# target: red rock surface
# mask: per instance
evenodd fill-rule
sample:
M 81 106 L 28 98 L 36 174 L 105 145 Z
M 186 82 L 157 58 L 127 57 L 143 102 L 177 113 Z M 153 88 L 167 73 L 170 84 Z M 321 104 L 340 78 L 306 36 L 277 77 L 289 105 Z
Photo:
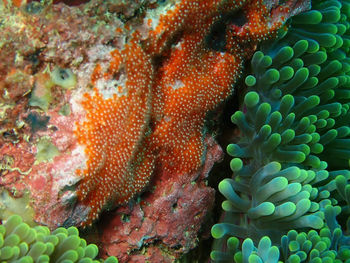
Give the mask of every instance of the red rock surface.
M 156 174 L 150 184 L 152 188 L 142 195 L 142 201 L 130 207 L 119 207 L 114 213 L 113 219 L 107 222 L 102 225 L 102 252 L 108 255 L 116 255 L 123 262 L 173 262 L 174 257 L 177 257 L 196 247 L 198 240 L 198 233 L 207 214 L 212 208 L 214 201 L 215 191 L 206 185 L 206 178 L 212 166 L 215 162 L 219 161 L 223 154 L 221 149 L 210 136 L 205 140 L 208 144 L 208 149 L 206 155 L 206 163 L 200 170 L 200 172 L 188 175 L 182 175 L 175 178 L 166 173 Z

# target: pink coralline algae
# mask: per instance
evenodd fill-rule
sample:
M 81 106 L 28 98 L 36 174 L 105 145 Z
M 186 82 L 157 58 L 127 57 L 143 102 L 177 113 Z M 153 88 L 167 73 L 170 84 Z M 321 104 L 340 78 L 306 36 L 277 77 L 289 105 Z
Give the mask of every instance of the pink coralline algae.
M 208 112 L 216 109 L 232 92 L 233 85 L 240 76 L 243 63 L 253 52 L 260 41 L 273 37 L 288 17 L 306 8 L 308 2 L 290 1 L 279 5 L 276 1 L 195 1 L 103 1 L 92 1 L 76 6 L 68 6 L 61 2 L 53 5 L 31 2 L 9 0 L 0 4 L 0 93 L 0 186 L 16 197 L 21 197 L 26 190 L 30 192 L 35 221 L 53 228 L 62 225 L 90 226 L 103 210 L 119 207 L 102 217 L 100 242 L 105 255 L 115 255 L 123 262 L 161 262 L 172 261 L 196 246 L 200 229 L 214 202 L 214 190 L 206 184 L 208 174 L 213 164 L 221 158 L 221 150 L 205 127 L 205 118 Z
M 174 259 L 196 247 L 197 243 L 197 236 L 202 227 L 202 223 L 210 211 L 214 203 L 214 189 L 206 186 L 205 182 L 209 172 L 215 162 L 219 161 L 222 155 L 221 149 L 212 138 L 208 137 L 206 141 L 208 148 L 206 155 L 206 162 L 199 172 L 195 173 L 190 176 L 183 176 L 179 175 L 172 178 L 167 178 L 166 173 L 159 174 L 151 183 L 153 190 L 142 195 L 142 201 L 136 204 L 132 207 L 119 207 L 113 213 L 113 219 L 101 226 L 102 234 L 101 238 L 102 250 L 107 255 L 114 255 L 124 262 L 173 262 Z M 130 252 L 134 250 L 139 251 L 145 245 L 147 245 L 143 255 L 131 253 L 124 253 L 125 250 Z M 157 243 L 161 240 L 161 246 Z

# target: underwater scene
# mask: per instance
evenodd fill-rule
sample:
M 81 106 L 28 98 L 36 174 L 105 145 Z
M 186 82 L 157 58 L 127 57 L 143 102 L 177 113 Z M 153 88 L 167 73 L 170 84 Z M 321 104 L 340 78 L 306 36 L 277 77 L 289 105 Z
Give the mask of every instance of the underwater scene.
M 333 263 L 350 262 L 350 0 L 36 0 L 0 0 L 0 262 L 31 262 L 182 263 Z

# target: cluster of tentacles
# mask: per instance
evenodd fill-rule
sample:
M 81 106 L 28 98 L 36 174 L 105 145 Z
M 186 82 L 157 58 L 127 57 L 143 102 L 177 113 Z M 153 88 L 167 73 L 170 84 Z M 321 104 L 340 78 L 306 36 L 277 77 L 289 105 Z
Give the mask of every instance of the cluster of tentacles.
M 350 149 L 350 64 L 349 56 L 350 44 L 350 2 L 333 0 L 323 1 L 314 0 L 311 10 L 293 17 L 287 23 L 289 29 L 276 41 L 261 46 L 261 50 L 255 53 L 251 62 L 251 74 L 245 78 L 247 90 L 241 110 L 232 115 L 232 122 L 238 126 L 241 132 L 239 143 L 228 145 L 227 152 L 233 158 L 230 163 L 233 174 L 232 178 L 224 179 L 219 185 L 219 191 L 228 199 L 221 204 L 225 213 L 222 222 L 213 226 L 212 235 L 216 239 L 211 256 L 215 262 L 350 262 L 350 211 L 350 173 L 349 169 Z

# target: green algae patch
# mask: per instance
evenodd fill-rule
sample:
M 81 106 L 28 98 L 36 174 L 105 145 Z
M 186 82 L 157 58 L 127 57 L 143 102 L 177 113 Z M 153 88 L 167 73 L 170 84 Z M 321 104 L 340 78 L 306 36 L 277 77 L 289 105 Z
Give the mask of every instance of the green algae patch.
M 36 79 L 33 90 L 32 90 L 30 99 L 29 100 L 29 105 L 33 107 L 38 107 L 44 111 L 47 112 L 51 103 L 53 99 L 51 89 L 54 85 L 49 74 L 47 73 L 40 73 L 36 75 Z
M 43 162 L 47 162 L 52 161 L 54 157 L 59 155 L 60 152 L 56 146 L 52 144 L 49 138 L 44 137 L 40 139 L 37 145 L 36 164 Z
M 63 88 L 67 89 L 75 87 L 77 81 L 76 77 L 72 71 L 73 70 L 61 68 L 60 67 L 56 67 L 51 73 L 51 79 L 54 84 Z
M 71 112 L 71 110 L 69 104 L 66 104 L 62 106 L 59 111 L 59 114 L 65 116 L 69 116 Z
M 30 198 L 30 194 L 28 193 L 23 193 L 25 194 L 21 197 L 17 198 L 12 196 L 7 190 L 3 189 L 4 190 L 0 190 L 0 219 L 2 220 L 6 220 L 10 217 L 14 215 L 21 215 L 21 218 L 22 216 L 24 222 L 31 226 L 37 225 L 33 222 L 34 211 L 32 208 L 29 204 Z
M 54 98 L 54 95 L 52 89 L 55 85 L 65 89 L 69 89 L 74 88 L 77 82 L 76 76 L 74 74 L 70 69 L 65 69 L 57 67 L 52 70 L 52 72 L 48 69 L 41 73 L 36 74 L 34 88 L 32 89 L 31 96 L 29 100 L 29 105 L 33 107 L 38 107 L 45 112 L 47 112 Z

